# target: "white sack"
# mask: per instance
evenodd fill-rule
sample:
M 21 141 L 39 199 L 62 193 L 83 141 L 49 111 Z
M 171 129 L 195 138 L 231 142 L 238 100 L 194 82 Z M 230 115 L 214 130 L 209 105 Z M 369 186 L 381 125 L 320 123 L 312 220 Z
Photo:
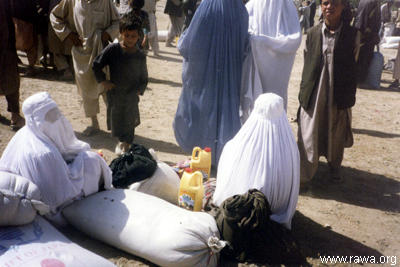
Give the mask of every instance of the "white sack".
M 159 29 L 158 34 L 158 41 L 165 42 L 167 38 L 168 32 L 167 30 L 162 30 L 160 31 Z
M 217 249 L 212 253 L 212 247 L 220 247 L 219 234 L 215 220 L 211 215 L 201 212 L 192 212 L 178 207 L 158 198 L 139 192 L 128 190 L 114 189 L 101 192 L 76 202 L 64 209 L 63 213 L 67 220 L 78 229 L 87 234 L 106 243 L 143 258 L 161 266 L 216 266 L 218 259 Z
M 242 124 L 248 118 L 254 105 L 254 102 L 261 93 L 272 92 L 281 96 L 284 100 L 285 109 L 287 105 L 287 89 L 291 72 L 295 57 L 296 52 L 301 43 L 301 32 L 297 10 L 292 0 L 250 0 L 246 5 L 249 15 L 250 50 L 245 59 L 243 66 L 240 104 L 241 108 L 240 112 Z
M 37 212 L 44 214 L 49 211 L 49 207 L 41 201 L 41 195 L 37 186 L 24 177 L 9 173 L 0 171 L 0 226 L 23 225 L 33 221 Z
M 49 223 L 38 215 L 35 220 L 30 224 L 19 227 L 6 227 L 0 228 L 0 266 L 9 267 L 84 267 L 115 267 L 115 265 L 103 258 L 73 243 L 58 231 Z
M 169 202 L 176 205 L 178 204 L 178 196 L 180 184 L 180 179 L 176 172 L 169 166 L 166 163 L 158 161 L 157 164 L 157 168 L 154 174 L 150 177 L 142 181 L 132 184 L 129 189 L 148 194 L 160 198 Z
M 382 42 L 381 47 L 385 49 L 397 49 L 400 41 L 400 36 L 391 36 L 387 37 L 384 37 Z
M 383 35 L 383 39 L 388 38 L 386 37 L 391 37 L 393 33 L 395 28 L 396 28 L 395 23 L 391 22 L 389 23 L 385 23 L 384 28 Z
M 213 198 L 214 204 L 219 205 L 226 199 L 237 194 L 244 194 L 250 189 L 256 188 L 264 193 L 271 207 L 272 214 L 271 219 L 286 226 L 290 230 L 291 220 L 295 212 L 299 190 L 300 162 L 298 148 L 284 110 L 283 100 L 280 96 L 270 93 L 259 95 L 250 117 L 233 139 L 226 144 L 223 150 L 218 167 L 216 189 Z
M 385 43 L 381 45 L 381 48 L 386 49 L 397 49 L 399 44 L 397 43 L 391 43 L 389 44 Z

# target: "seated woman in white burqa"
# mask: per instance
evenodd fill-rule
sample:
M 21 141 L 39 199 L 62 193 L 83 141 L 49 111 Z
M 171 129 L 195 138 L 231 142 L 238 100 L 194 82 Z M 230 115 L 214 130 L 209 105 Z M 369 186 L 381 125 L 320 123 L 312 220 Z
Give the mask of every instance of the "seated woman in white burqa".
M 0 160 L 0 170 L 10 172 L 27 178 L 39 187 L 43 202 L 49 205 L 52 214 L 56 214 L 62 207 L 81 197 L 96 193 L 103 183 L 106 189 L 111 188 L 111 171 L 104 160 L 95 152 L 91 152 L 88 144 L 77 139 L 69 122 L 61 113 L 57 105 L 46 91 L 31 96 L 24 101 L 22 108 L 26 121 L 26 125 L 18 131 L 8 144 Z
M 270 219 L 279 223 L 290 229 L 292 218 L 295 212 L 299 193 L 300 173 L 300 161 L 298 148 L 284 109 L 284 99 L 273 93 L 265 93 L 258 96 L 250 116 L 235 137 L 226 144 L 221 155 L 218 168 L 215 192 L 213 196 L 213 203 L 219 206 L 226 199 L 237 194 L 244 194 L 250 189 L 258 189 L 266 196 L 272 212 Z

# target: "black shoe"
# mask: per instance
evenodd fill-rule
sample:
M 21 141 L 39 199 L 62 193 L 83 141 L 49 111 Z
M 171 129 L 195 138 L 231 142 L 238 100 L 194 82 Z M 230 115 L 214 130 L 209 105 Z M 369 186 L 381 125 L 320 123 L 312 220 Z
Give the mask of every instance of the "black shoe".
M 399 80 L 396 80 L 392 82 L 389 86 L 389 88 L 398 88 L 399 86 Z
M 40 64 L 46 69 L 48 68 L 48 64 L 45 58 L 43 56 L 40 60 Z

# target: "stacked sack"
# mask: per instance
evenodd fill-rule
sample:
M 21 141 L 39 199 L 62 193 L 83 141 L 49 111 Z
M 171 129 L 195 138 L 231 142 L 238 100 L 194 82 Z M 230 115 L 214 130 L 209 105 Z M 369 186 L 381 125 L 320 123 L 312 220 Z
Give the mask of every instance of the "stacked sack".
M 149 152 L 154 159 L 157 163 L 157 168 L 152 176 L 142 181 L 134 183 L 129 186 L 129 189 L 151 195 L 167 201 L 173 204 L 177 205 L 178 200 L 178 196 L 180 181 L 179 177 L 172 167 L 163 162 L 158 159 L 156 154 L 153 149 L 149 149 Z
M 115 189 L 98 193 L 76 202 L 64 209 L 63 214 L 73 226 L 92 237 L 125 251 L 141 257 L 161 266 L 217 266 L 220 250 L 225 246 L 225 242 L 220 239 L 220 235 L 214 218 L 209 214 L 202 212 L 191 212 L 153 196 L 130 190 Z
M 38 187 L 27 179 L 18 175 L 6 172 L 0 171 L 0 226 L 4 226 L 21 225 L 31 223 L 35 218 L 38 212 L 43 215 L 49 212 L 49 207 L 41 201 L 41 194 Z

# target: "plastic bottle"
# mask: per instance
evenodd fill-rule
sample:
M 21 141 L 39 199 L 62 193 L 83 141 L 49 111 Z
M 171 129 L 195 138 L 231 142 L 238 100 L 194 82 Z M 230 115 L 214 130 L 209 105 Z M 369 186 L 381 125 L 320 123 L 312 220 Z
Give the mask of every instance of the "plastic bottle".
M 180 187 L 178 196 L 178 200 L 179 206 L 183 207 L 190 210 L 196 211 L 200 211 L 202 207 L 202 203 L 204 194 L 204 189 L 202 181 L 204 176 L 198 171 L 193 172 L 192 168 L 186 168 L 182 176 L 180 183 Z
M 203 148 L 205 149 L 203 150 L 199 147 L 194 147 L 193 151 L 192 152 L 192 158 L 190 164 L 190 169 L 191 167 L 193 171 L 200 171 L 204 174 L 204 178 L 208 178 L 210 177 L 211 163 L 212 158 L 211 153 L 211 148 L 207 147 Z

